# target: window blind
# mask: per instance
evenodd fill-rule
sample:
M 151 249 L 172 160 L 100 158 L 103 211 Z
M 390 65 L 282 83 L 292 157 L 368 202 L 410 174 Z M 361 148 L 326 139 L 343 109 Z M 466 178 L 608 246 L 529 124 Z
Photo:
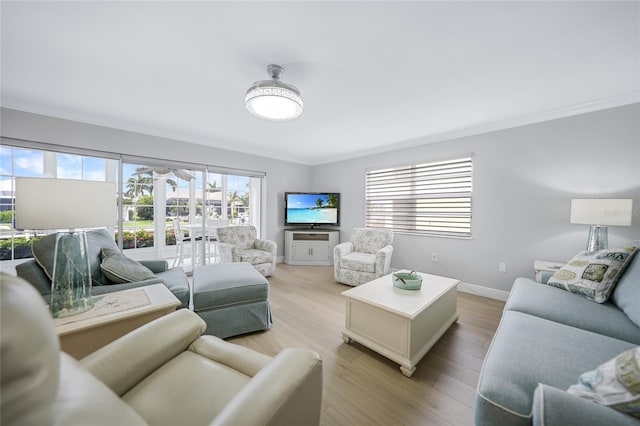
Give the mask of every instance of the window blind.
M 366 171 L 366 227 L 389 228 L 401 233 L 471 238 L 472 164 L 471 157 L 458 159 L 370 171 Z

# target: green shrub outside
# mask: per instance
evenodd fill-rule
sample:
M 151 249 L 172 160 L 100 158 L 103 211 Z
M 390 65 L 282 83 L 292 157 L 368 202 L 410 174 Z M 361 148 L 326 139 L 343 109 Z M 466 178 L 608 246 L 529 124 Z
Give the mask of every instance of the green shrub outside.
M 24 237 L 17 237 L 13 239 L 14 249 L 13 247 L 14 253 L 13 259 L 20 259 L 33 257 L 31 246 L 32 242 L 43 237 L 36 237 L 28 239 Z M 0 260 L 11 260 L 12 240 L 10 239 L 4 239 L 0 241 Z
M 12 260 L 12 240 L 14 253 L 13 259 L 21 259 L 33 257 L 31 246 L 32 242 L 43 237 L 35 237 L 27 239 L 26 237 L 14 237 L 13 240 L 9 238 L 0 240 L 0 260 Z M 139 230 L 135 232 L 129 232 L 125 231 L 123 234 L 123 248 L 127 249 L 153 247 L 154 243 L 154 231 Z M 166 245 L 176 245 L 175 236 L 173 230 L 166 230 Z M 117 242 L 117 232 L 116 237 Z
M 0 211 L 0 223 L 6 223 L 10 224 L 12 223 L 13 215 L 13 211 L 11 210 L 7 211 Z

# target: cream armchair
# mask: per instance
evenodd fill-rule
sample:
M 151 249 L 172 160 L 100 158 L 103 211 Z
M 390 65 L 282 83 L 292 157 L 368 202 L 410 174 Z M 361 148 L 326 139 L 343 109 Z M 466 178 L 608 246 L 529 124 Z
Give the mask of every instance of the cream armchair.
M 216 229 L 219 250 L 222 263 L 239 262 L 247 262 L 251 264 L 264 276 L 270 276 L 275 272 L 277 256 L 277 245 L 274 241 L 268 240 L 262 240 L 257 238 L 257 229 L 253 226 L 228 226 Z
M 158 319 L 126 335 L 79 361 L 60 351 L 50 314 L 36 290 L 22 279 L 0 273 L 1 360 L 0 424 L 5 425 L 194 425 L 318 425 L 320 417 L 322 386 L 322 364 L 317 353 L 301 349 L 286 349 L 273 358 L 211 336 L 201 336 L 206 324 L 195 314 L 185 308 Z
M 386 274 L 390 273 L 390 265 L 393 252 L 393 231 L 388 229 L 368 228 L 354 228 L 350 241 L 339 244 L 334 247 L 334 278 L 336 282 L 356 286 L 367 282 Z

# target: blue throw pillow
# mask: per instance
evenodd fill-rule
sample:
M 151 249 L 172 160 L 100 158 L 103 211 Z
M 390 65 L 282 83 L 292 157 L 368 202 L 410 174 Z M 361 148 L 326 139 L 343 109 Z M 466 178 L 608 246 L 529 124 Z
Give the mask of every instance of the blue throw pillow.
M 123 283 L 143 281 L 147 279 L 155 278 L 154 273 L 148 268 L 136 261 L 123 255 L 119 251 L 108 249 L 102 249 L 102 260 L 100 267 L 105 276 L 114 283 Z

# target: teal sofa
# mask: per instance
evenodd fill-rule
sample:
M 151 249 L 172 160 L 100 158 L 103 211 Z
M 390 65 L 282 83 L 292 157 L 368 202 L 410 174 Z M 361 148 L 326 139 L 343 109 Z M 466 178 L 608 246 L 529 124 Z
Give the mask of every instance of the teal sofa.
M 87 231 L 87 239 L 89 260 L 92 279 L 92 292 L 94 296 L 153 284 L 164 283 L 171 292 L 180 300 L 181 304 L 178 308 L 188 308 L 190 300 L 190 289 L 187 276 L 182 268 L 168 268 L 168 263 L 164 260 L 141 261 L 140 263 L 152 271 L 153 277 L 138 281 L 122 283 L 114 283 L 102 271 L 100 267 L 102 259 L 102 249 L 119 251 L 112 235 L 105 230 Z M 40 257 L 39 262 L 35 259 L 31 259 L 16 266 L 17 275 L 32 284 L 40 293 L 48 304 L 51 292 L 51 280 L 45 270 L 52 270 L 53 254 L 53 249 L 55 245 L 55 234 L 51 234 L 38 241 L 39 248 L 34 247 L 34 255 Z
M 524 278 L 517 278 L 504 309 L 502 318 L 484 362 L 478 385 L 474 413 L 476 426 L 493 425 L 640 425 L 640 419 L 578 397 L 565 391 L 577 382 L 580 375 L 615 357 L 624 351 L 640 346 L 640 257 L 636 254 L 621 277 L 608 302 L 599 304 L 573 293 Z

